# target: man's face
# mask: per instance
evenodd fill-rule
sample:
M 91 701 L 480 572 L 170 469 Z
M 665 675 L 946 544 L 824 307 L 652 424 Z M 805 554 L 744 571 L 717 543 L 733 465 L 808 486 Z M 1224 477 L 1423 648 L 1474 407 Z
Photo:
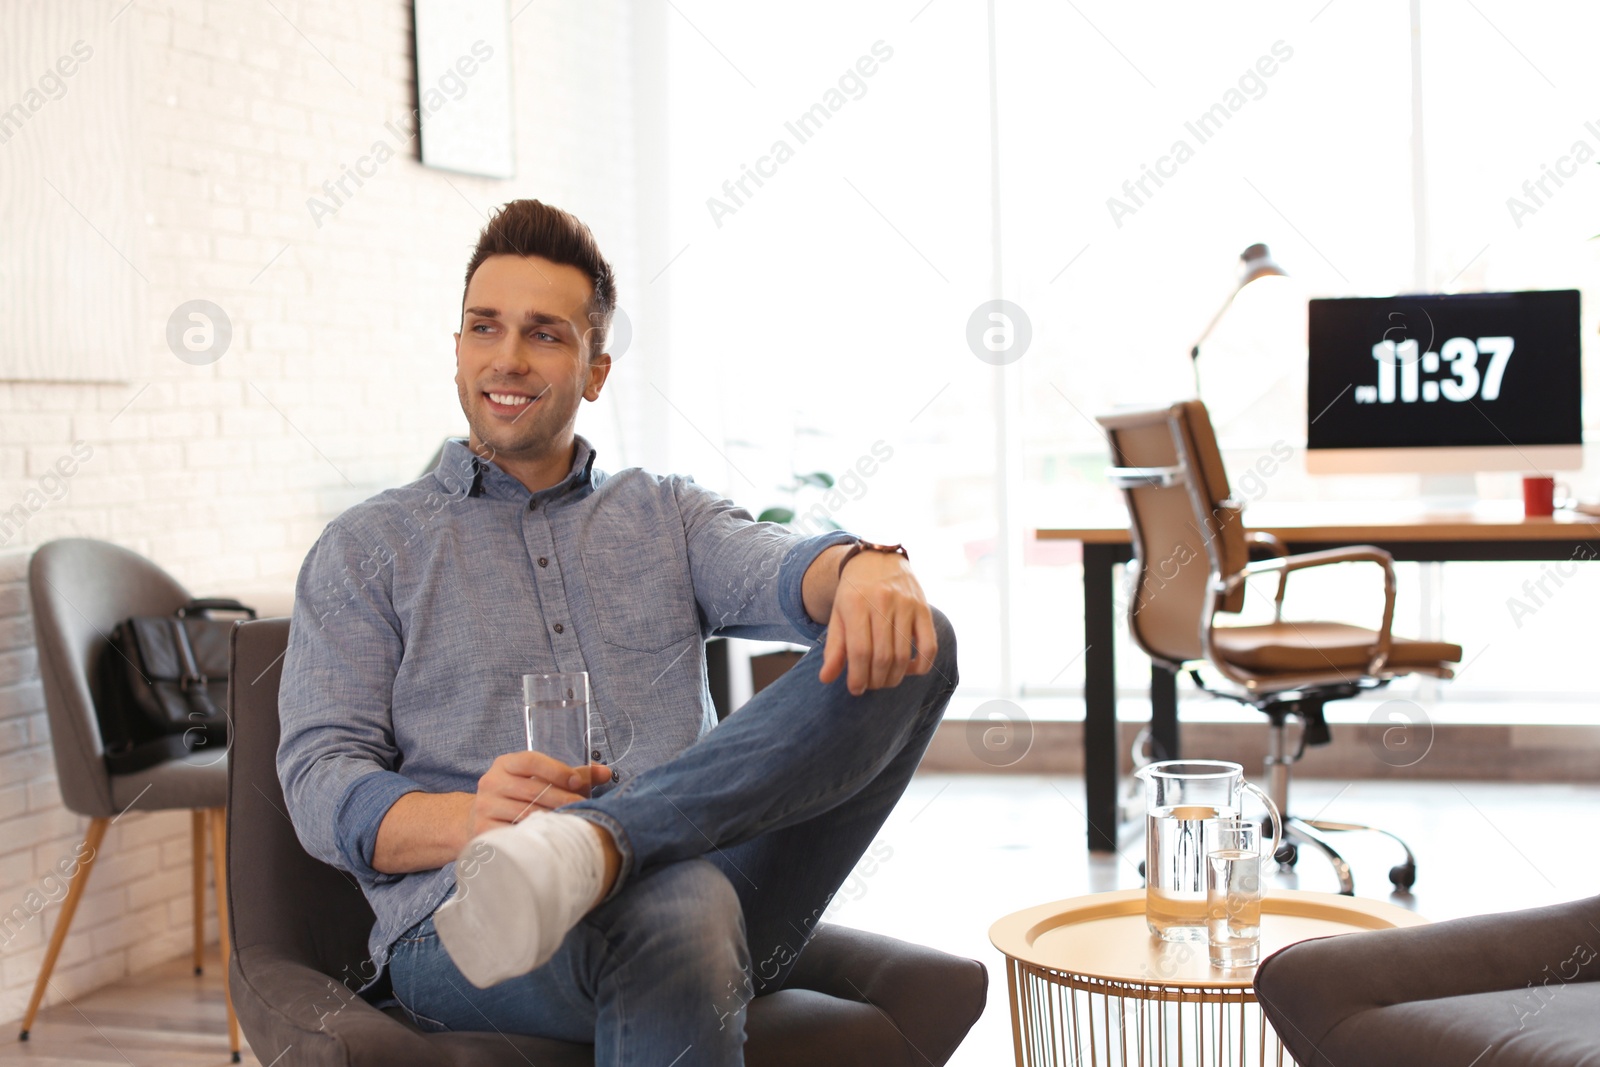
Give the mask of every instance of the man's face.
M 590 280 L 577 268 L 536 257 L 497 255 L 483 260 L 467 285 L 461 332 L 456 334 L 456 384 L 475 450 L 493 449 L 493 456 L 511 459 L 539 458 L 568 445 L 580 397 L 595 401 L 609 372 L 610 358 L 602 353 L 589 360 L 587 304 L 592 292 Z

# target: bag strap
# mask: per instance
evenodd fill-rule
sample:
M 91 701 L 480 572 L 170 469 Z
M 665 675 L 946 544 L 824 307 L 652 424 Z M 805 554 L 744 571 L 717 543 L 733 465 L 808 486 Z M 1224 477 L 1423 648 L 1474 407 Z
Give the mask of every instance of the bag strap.
M 169 618 L 174 635 L 175 648 L 178 653 L 182 670 L 180 681 L 180 688 L 187 692 L 193 686 L 197 685 L 202 687 L 209 681 L 199 668 L 182 616 Z
M 186 627 L 181 617 L 171 617 L 171 622 L 175 637 L 175 644 L 181 661 L 183 674 L 180 680 L 180 688 L 191 709 L 191 714 L 209 718 L 217 713 L 207 688 L 209 680 L 201 670 L 195 657 Z
M 190 614 L 196 614 L 214 611 L 235 611 L 245 613 L 253 620 L 258 616 L 256 610 L 233 598 L 198 598 L 179 608 L 176 613 L 179 618 L 183 618 Z

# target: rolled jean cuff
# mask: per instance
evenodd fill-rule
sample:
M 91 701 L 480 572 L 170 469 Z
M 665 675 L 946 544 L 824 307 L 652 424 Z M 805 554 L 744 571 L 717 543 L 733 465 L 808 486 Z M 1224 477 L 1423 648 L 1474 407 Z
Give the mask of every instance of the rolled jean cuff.
M 634 865 L 634 850 L 628 835 L 619 822 L 611 815 L 599 809 L 581 806 L 587 802 L 580 802 L 560 809 L 561 813 L 574 815 L 601 827 L 608 832 L 615 842 L 621 861 L 617 877 L 601 903 L 605 903 L 620 892 L 631 875 Z

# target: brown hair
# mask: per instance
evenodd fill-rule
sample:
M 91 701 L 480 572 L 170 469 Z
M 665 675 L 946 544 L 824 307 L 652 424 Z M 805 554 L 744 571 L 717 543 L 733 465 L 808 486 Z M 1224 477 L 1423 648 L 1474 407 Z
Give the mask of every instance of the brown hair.
M 584 337 L 590 342 L 587 357 L 605 351 L 616 302 L 615 278 L 590 229 L 572 214 L 535 199 L 519 199 L 507 203 L 495 211 L 482 231 L 467 267 L 464 281 L 463 310 L 465 303 L 465 287 L 483 261 L 492 255 L 536 256 L 581 270 L 591 280 L 592 291 L 587 310 L 589 325 Z

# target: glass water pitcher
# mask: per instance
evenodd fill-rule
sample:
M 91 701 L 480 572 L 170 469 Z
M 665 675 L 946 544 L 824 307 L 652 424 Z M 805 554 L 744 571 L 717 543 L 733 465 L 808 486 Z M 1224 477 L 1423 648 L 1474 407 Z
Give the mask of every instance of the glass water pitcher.
M 1180 760 L 1151 763 L 1136 773 L 1145 782 L 1147 819 L 1146 914 L 1149 931 L 1167 941 L 1206 942 L 1206 852 L 1215 843 L 1218 821 L 1240 818 L 1242 793 L 1248 791 L 1257 795 L 1271 816 L 1272 838 L 1263 855 L 1272 856 L 1279 847 L 1282 825 L 1280 814 L 1268 794 L 1244 779 L 1242 766 L 1233 762 L 1202 760 Z

